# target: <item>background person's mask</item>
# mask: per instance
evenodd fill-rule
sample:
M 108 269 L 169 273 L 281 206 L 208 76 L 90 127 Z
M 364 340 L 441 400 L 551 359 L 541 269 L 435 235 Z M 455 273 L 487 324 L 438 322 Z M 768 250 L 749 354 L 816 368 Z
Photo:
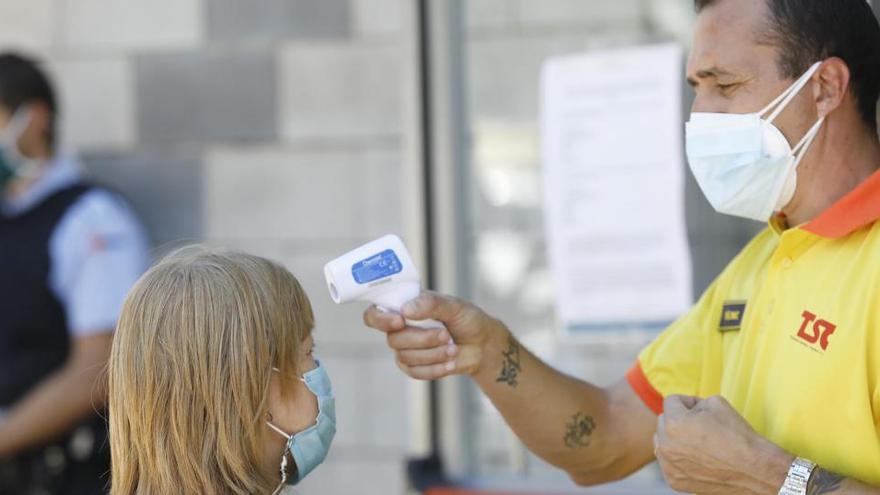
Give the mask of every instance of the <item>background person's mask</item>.
M 764 222 L 790 202 L 795 192 L 797 181 L 797 167 L 817 135 L 824 121 L 824 117 L 819 119 L 793 149 L 780 130 L 772 123 L 808 83 L 822 63 L 817 62 L 791 86 L 760 112 L 749 114 L 693 113 L 686 127 L 686 147 L 690 167 L 699 185 L 709 201 L 718 212 Z M 772 111 L 766 120 L 761 117 Z
M 7 126 L 0 134 L 0 190 L 16 177 L 26 176 L 34 170 L 34 161 L 24 156 L 21 152 L 18 144 L 22 135 L 31 121 L 32 115 L 29 108 L 21 106 L 14 113 Z
M 329 450 L 336 432 L 335 401 L 329 376 L 321 363 L 317 360 L 317 367 L 303 375 L 302 380 L 310 391 L 317 397 L 319 411 L 316 423 L 307 429 L 293 435 L 288 434 L 270 422 L 266 422 L 271 428 L 288 440 L 281 462 L 282 483 L 276 491 L 277 494 L 287 485 L 297 484 L 319 465 L 324 461 Z M 287 467 L 287 461 L 288 455 L 292 455 L 297 469 L 295 476 L 290 476 Z

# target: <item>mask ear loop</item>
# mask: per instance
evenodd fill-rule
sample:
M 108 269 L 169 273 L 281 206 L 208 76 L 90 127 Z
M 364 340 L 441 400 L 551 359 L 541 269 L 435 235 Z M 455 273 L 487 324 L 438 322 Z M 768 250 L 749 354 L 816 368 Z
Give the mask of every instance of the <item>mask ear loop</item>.
M 24 163 L 14 169 L 14 174 L 19 177 L 28 178 L 37 178 L 40 174 L 40 168 L 34 161 L 23 156 L 19 146 L 19 141 L 32 119 L 32 111 L 30 105 L 22 105 L 17 108 L 10 119 L 2 138 L 4 142 L 11 147 L 10 151 L 18 156 L 18 158 Z
M 16 109 L 9 121 L 7 128 L 7 134 L 11 139 L 16 141 L 20 139 L 25 130 L 30 123 L 32 116 L 30 108 L 25 105 L 23 105 Z
M 762 116 L 775 108 L 771 115 L 767 117 L 767 121 L 772 123 L 801 91 L 805 87 L 808 82 L 821 66 L 822 62 L 816 62 L 797 80 L 784 92 L 766 107 L 757 114 Z
M 293 437 L 282 430 L 270 422 L 267 421 L 266 423 L 269 427 L 282 436 L 286 439 L 289 440 Z
M 288 471 L 290 448 L 289 441 L 292 437 L 267 420 L 266 424 L 276 432 L 288 440 L 288 444 L 285 445 L 285 449 L 283 453 L 280 468 L 281 479 L 280 483 L 272 495 L 278 495 L 285 487 L 288 476 Z
M 278 486 L 272 494 L 273 495 L 279 495 L 285 487 L 288 476 L 289 443 L 285 447 L 282 457 L 280 468 L 281 480 Z M 292 436 L 288 434 L 273 424 L 269 421 L 266 421 L 266 425 L 283 437 L 289 442 L 292 437 Z M 272 371 L 280 373 L 280 370 L 276 367 L 272 367 Z
M 302 382 L 306 384 L 308 383 L 306 379 L 304 377 L 300 376 L 297 378 Z M 272 370 L 276 372 L 280 373 L 280 369 L 273 367 Z
M 794 165 L 795 170 L 796 169 L 815 139 L 818 135 L 819 131 L 825 120 L 825 117 L 821 117 L 805 135 L 799 143 L 794 147 L 792 151 L 796 158 Z

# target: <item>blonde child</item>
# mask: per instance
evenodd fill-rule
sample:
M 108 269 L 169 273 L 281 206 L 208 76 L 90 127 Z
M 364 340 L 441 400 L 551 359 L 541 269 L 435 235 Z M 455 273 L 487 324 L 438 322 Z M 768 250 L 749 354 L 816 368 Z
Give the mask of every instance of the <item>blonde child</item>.
M 303 478 L 324 460 L 335 432 L 335 408 L 329 378 L 313 354 L 313 315 L 310 302 L 296 278 L 284 268 L 266 259 L 241 253 L 187 247 L 163 259 L 140 279 L 126 299 L 114 340 L 109 366 L 109 417 L 112 464 L 111 495 L 236 494 L 280 493 Z

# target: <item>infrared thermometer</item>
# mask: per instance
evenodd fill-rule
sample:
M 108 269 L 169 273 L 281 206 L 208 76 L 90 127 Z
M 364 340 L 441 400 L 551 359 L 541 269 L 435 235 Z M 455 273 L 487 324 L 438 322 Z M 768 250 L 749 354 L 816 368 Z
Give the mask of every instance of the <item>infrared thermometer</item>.
M 357 301 L 375 304 L 381 310 L 400 314 L 403 304 L 418 297 L 421 291 L 421 282 L 419 273 L 407 249 L 399 237 L 395 235 L 386 235 L 345 254 L 326 264 L 324 268 L 325 278 L 330 295 L 334 302 L 338 304 Z M 406 320 L 407 325 L 426 329 L 445 327 L 441 322 L 433 320 L 422 320 L 418 321 Z

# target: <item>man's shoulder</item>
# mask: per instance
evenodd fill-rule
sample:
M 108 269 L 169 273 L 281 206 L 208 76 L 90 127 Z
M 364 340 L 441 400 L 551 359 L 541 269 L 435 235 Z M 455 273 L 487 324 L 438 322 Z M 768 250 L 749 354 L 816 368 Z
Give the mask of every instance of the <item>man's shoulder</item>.
M 53 231 L 51 243 L 55 251 L 76 251 L 76 247 L 88 247 L 94 250 L 93 244 L 119 243 L 124 244 L 142 244 L 146 242 L 144 230 L 135 212 L 128 202 L 121 194 L 102 186 L 90 186 L 67 210 Z
M 84 224 L 96 226 L 133 227 L 138 225 L 137 216 L 126 198 L 119 193 L 103 186 L 97 185 L 86 185 L 87 188 L 66 211 L 61 223 Z

